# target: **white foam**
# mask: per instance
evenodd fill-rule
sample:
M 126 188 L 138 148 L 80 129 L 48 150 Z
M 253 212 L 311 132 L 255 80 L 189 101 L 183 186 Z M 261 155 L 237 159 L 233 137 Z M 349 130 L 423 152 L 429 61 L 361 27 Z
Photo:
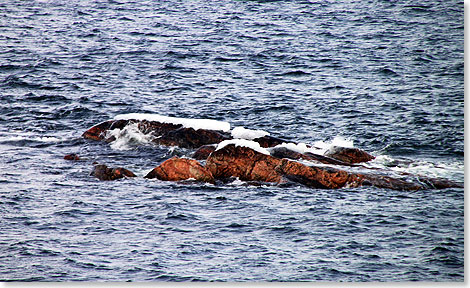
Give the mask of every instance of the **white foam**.
M 253 130 L 244 128 L 239 126 L 234 128 L 231 133 L 232 137 L 236 139 L 242 139 L 251 140 L 259 138 L 270 135 L 269 133 L 263 130 Z
M 111 148 L 118 150 L 130 150 L 133 144 L 149 144 L 154 137 L 149 134 L 144 134 L 139 130 L 137 122 L 126 126 L 122 129 L 119 128 L 107 131 L 106 138 L 114 136 L 116 140 L 115 140 L 110 144 Z
M 277 145 L 274 147 L 269 149 L 282 148 L 286 148 L 295 152 L 304 154 L 304 153 L 308 152 L 317 154 L 322 151 L 321 150 L 311 147 L 305 143 L 284 143 Z
M 337 136 L 332 139 L 332 140 L 327 142 L 321 141 L 316 141 L 313 145 L 321 154 L 325 154 L 327 151 L 333 147 L 339 147 L 352 148 L 354 147 L 353 142 L 351 139 L 347 139 L 341 136 Z
M 42 142 L 44 143 L 59 142 L 64 140 L 56 137 L 40 136 L 41 137 L 22 136 L 10 136 L 8 137 L 0 137 L 0 141 L 2 142 L 6 142 L 23 141 L 23 140 L 28 141 Z
M 216 120 L 208 119 L 199 119 L 183 118 L 164 116 L 156 114 L 134 113 L 127 114 L 122 114 L 115 116 L 114 120 L 126 120 L 130 119 L 154 121 L 164 123 L 169 123 L 177 125 L 180 124 L 187 128 L 192 128 L 196 130 L 201 129 L 222 131 L 226 132 L 230 131 L 230 123 Z
M 317 141 L 312 145 L 304 143 L 283 143 L 269 149 L 282 148 L 286 148 L 295 152 L 303 154 L 307 153 L 307 152 L 316 154 L 323 155 L 333 147 L 337 146 L 341 147 L 352 148 L 353 146 L 353 141 L 344 138 L 340 136 L 337 136 L 331 140 L 326 142 L 322 141 Z
M 445 178 L 464 182 L 464 162 L 440 163 L 436 163 L 424 160 L 414 161 L 410 159 L 402 160 L 397 160 L 387 155 L 378 155 L 375 159 L 363 164 L 368 167 L 384 169 L 398 173 L 399 176 L 402 173 L 409 173 L 413 175 L 418 175 L 430 177 Z M 389 166 L 393 163 L 393 167 Z
M 228 145 L 232 144 L 236 146 L 245 147 L 252 149 L 258 152 L 266 155 L 270 155 L 270 152 L 266 149 L 261 147 L 259 143 L 250 140 L 242 139 L 233 139 L 231 140 L 225 140 L 218 144 L 216 151 L 221 149 Z

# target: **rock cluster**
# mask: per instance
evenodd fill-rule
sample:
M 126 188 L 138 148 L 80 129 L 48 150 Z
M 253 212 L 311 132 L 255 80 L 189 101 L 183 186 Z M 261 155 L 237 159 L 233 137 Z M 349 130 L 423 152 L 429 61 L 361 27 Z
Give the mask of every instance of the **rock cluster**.
M 266 135 L 252 140 L 258 143 L 259 147 L 270 148 L 270 155 L 263 154 L 247 147 L 230 144 L 223 147 L 217 148 L 217 144 L 225 140 L 231 139 L 230 134 L 220 131 L 186 128 L 179 124 L 163 123 L 153 121 L 131 120 L 113 120 L 104 122 L 89 129 L 82 136 L 88 139 L 110 142 L 116 140 L 107 132 L 116 129 L 122 129 L 128 125 L 132 124 L 136 125 L 141 133 L 152 135 L 152 141 L 157 144 L 162 145 L 196 149 L 191 159 L 174 157 L 165 161 L 148 173 L 145 177 L 150 179 L 154 178 L 165 181 L 195 180 L 214 184 L 235 177 L 246 182 L 267 182 L 276 183 L 295 182 L 312 188 L 333 189 L 348 187 L 373 186 L 383 188 L 409 191 L 432 188 L 462 187 L 462 185 L 443 179 L 436 179 L 416 176 L 417 182 L 411 182 L 378 174 L 349 172 L 345 168 L 375 159 L 371 154 L 356 148 L 332 147 L 324 156 L 312 153 L 300 153 L 278 145 L 289 142 L 278 138 Z M 104 165 L 96 165 L 91 174 L 101 180 L 112 180 L 127 177 L 135 177 L 134 173 L 123 168 L 109 168 Z M 303 164 L 300 160 L 310 161 L 308 165 Z M 198 160 L 205 162 L 205 166 L 201 164 Z M 319 163 L 328 165 L 313 165 Z M 334 165 L 339 167 L 330 167 Z

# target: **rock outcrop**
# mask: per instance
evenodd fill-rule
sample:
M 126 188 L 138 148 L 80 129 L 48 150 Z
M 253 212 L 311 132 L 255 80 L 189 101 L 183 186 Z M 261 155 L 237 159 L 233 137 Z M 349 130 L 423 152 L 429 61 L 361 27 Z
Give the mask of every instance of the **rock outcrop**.
M 115 140 L 114 136 L 109 136 L 108 132 L 114 129 L 124 129 L 127 125 L 136 124 L 138 129 L 142 134 L 152 136 L 151 140 L 154 144 L 169 146 L 177 146 L 183 148 L 190 148 L 195 149 L 205 145 L 219 143 L 230 138 L 228 134 L 221 131 L 201 129 L 196 130 L 192 128 L 185 128 L 180 124 L 163 123 L 155 121 L 139 120 L 129 119 L 131 120 L 112 120 L 104 122 L 94 126 L 83 133 L 82 136 L 87 139 L 101 141 L 111 142 Z
M 165 161 L 157 167 L 148 173 L 145 177 L 149 179 L 156 178 L 160 180 L 167 181 L 176 181 L 192 179 L 202 182 L 215 183 L 214 178 L 210 172 L 197 161 L 192 159 L 180 158 L 174 157 Z
M 107 181 L 112 180 L 120 179 L 126 177 L 136 177 L 136 175 L 132 172 L 124 168 L 119 167 L 117 168 L 108 168 L 106 165 L 102 164 L 97 164 L 99 165 L 95 165 L 93 170 L 91 173 L 91 175 L 101 180 Z
M 228 139 L 230 139 L 219 131 L 211 130 L 200 129 L 196 130 L 192 128 L 179 128 L 165 133 L 151 141 L 159 145 L 172 146 L 177 146 L 183 148 L 190 148 L 195 149 L 205 145 L 216 144 Z
M 226 133 L 227 129 L 217 130 L 196 129 L 185 127 L 181 124 L 163 123 L 155 121 L 130 119 L 128 120 L 109 120 L 94 126 L 83 133 L 83 137 L 92 140 L 111 142 L 116 140 L 114 129 L 122 130 L 127 128 L 133 133 L 137 127 L 138 132 L 149 136 L 149 140 L 158 145 L 175 146 L 190 149 L 197 149 L 191 157 L 200 160 L 205 160 L 206 166 L 195 160 L 183 158 L 171 158 L 152 170 L 145 178 L 155 178 L 166 181 L 177 181 L 191 179 L 203 182 L 213 183 L 217 180 L 223 182 L 236 177 L 249 183 L 269 182 L 273 183 L 294 182 L 314 188 L 335 189 L 345 187 L 371 186 L 399 190 L 439 189 L 455 187 L 462 187 L 464 185 L 443 179 L 436 179 L 416 175 L 402 174 L 411 181 L 385 176 L 387 171 L 377 168 L 368 168 L 359 164 L 373 160 L 374 156 L 358 148 L 333 147 L 323 155 L 308 152 L 304 153 L 299 153 L 289 149 L 285 145 L 277 146 L 284 143 L 296 143 L 267 135 L 253 139 L 262 149 L 270 148 L 264 151 L 256 150 L 244 146 L 254 147 L 248 143 L 241 146 L 230 144 L 216 151 L 216 145 L 226 140 L 243 136 Z M 104 165 L 96 165 L 91 175 L 102 180 L 111 180 L 127 177 L 136 177 L 131 171 L 123 168 L 109 168 Z M 69 160 L 76 160 L 80 159 L 76 154 L 70 154 L 63 158 Z M 294 160 L 306 160 L 313 164 L 318 163 L 329 165 L 306 165 Z M 365 173 L 350 172 L 350 170 L 360 171 Z M 374 170 L 374 174 L 368 172 Z M 339 166 L 334 168 L 330 166 Z
M 401 190 L 418 190 L 424 188 L 420 185 L 407 182 L 403 180 L 389 177 L 376 175 L 372 176 L 364 174 L 353 173 L 330 167 L 325 167 L 309 166 L 290 160 L 277 158 L 257 152 L 249 148 L 232 145 L 228 145 L 223 148 L 212 153 L 207 160 L 206 167 L 216 179 L 221 178 L 237 177 L 241 180 L 246 181 L 281 182 L 283 178 L 314 188 L 322 188 L 333 189 L 345 187 L 373 186 Z

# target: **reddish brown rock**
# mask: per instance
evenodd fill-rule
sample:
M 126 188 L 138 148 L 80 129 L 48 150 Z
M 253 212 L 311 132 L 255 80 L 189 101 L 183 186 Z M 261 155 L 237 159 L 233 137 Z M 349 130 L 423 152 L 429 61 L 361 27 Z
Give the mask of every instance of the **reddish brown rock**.
M 282 177 L 275 169 L 281 160 L 268 155 L 263 154 L 246 147 L 240 147 L 232 144 L 226 146 L 223 148 L 214 152 L 208 157 L 206 165 L 207 168 L 216 179 L 223 178 L 237 177 L 241 180 L 246 181 L 279 182 L 280 182 Z
M 376 158 L 375 157 L 364 151 L 360 149 L 356 148 L 352 148 L 340 147 L 336 146 L 334 147 L 333 147 L 327 152 L 325 156 L 339 160 L 343 162 L 349 163 L 351 164 L 367 162 L 372 160 Z
M 83 138 L 99 141 L 106 140 L 106 135 L 107 131 L 112 130 L 117 128 L 121 129 L 125 127 L 129 122 L 129 120 L 113 120 L 109 121 L 106 121 L 94 126 L 83 133 L 82 136 Z
M 363 175 L 350 173 L 345 171 L 328 167 L 323 167 L 307 166 L 297 162 L 284 159 L 279 167 L 277 167 L 277 171 L 292 181 L 300 183 L 313 188 L 324 188 L 333 189 L 345 187 L 360 187 L 363 181 Z
M 80 160 L 80 157 L 76 154 L 69 154 L 64 156 L 64 160 L 67 160 L 76 161 Z
M 98 164 L 100 165 L 96 165 L 91 173 L 91 175 L 101 180 L 107 181 L 110 180 L 114 180 L 126 177 L 136 177 L 136 175 L 132 172 L 124 168 L 119 167 L 117 168 L 108 168 L 106 165 L 102 164 Z
M 177 181 L 190 179 L 194 179 L 197 181 L 212 183 L 216 183 L 211 173 L 196 160 L 181 158 L 174 157 L 165 161 L 146 175 L 145 177 L 150 179 L 155 178 L 165 181 Z
M 207 160 L 206 167 L 216 179 L 222 178 L 237 177 L 244 181 L 281 182 L 283 177 L 295 182 L 314 188 L 333 189 L 345 187 L 373 186 L 400 190 L 417 190 L 423 188 L 421 185 L 407 182 L 403 180 L 379 175 L 368 175 L 349 172 L 329 167 L 323 167 L 309 166 L 293 161 L 286 159 L 280 159 L 260 153 L 246 147 L 238 147 L 234 145 L 228 145 L 223 148 L 212 153 Z
M 192 158 L 193 158 L 197 160 L 206 160 L 210 154 L 214 151 L 215 151 L 216 147 L 213 145 L 205 145 L 200 147 L 193 153 Z

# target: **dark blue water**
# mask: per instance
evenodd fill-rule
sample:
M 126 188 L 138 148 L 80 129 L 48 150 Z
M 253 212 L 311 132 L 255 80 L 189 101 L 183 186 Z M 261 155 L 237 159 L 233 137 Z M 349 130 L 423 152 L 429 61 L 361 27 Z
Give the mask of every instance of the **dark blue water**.
M 169 116 L 214 119 L 249 128 L 269 131 L 271 135 L 308 143 L 344 137 L 378 157 L 377 166 L 400 160 L 394 170 L 464 181 L 464 26 L 462 1 L 186 1 L 64 1 L 60 0 L 22 1 L 7 0 L 0 3 L 0 123 L 0 280 L 33 281 L 464 281 L 464 189 L 453 189 L 406 192 L 372 188 L 330 190 L 312 189 L 297 185 L 282 186 L 270 185 L 171 183 L 139 178 L 102 182 L 90 176 L 93 160 L 113 167 L 123 166 L 141 176 L 172 155 L 189 155 L 190 151 L 138 144 L 124 150 L 82 139 L 80 134 L 93 125 L 123 113 L 156 113 Z M 64 154 L 78 153 L 85 161 L 63 161 Z

